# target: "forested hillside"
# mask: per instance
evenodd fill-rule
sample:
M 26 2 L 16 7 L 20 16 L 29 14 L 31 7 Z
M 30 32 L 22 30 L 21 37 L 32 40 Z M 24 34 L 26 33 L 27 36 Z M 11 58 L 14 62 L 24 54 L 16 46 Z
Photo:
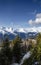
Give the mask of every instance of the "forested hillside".
M 27 46 L 25 42 L 24 47 L 22 43 L 23 43 L 22 39 L 18 36 L 16 36 L 16 38 L 14 40 L 10 41 L 9 40 L 7 35 L 6 37 L 3 41 L 2 48 L 1 46 L 0 53 L 0 65 L 13 65 L 11 64 L 15 65 L 15 63 L 19 64 L 20 65 L 41 65 L 41 34 L 39 33 L 35 39 L 36 40 L 36 44 L 34 46 L 34 42 L 33 44 L 31 40 L 30 39 L 30 44 Z M 27 57 L 26 58 L 26 56 L 27 56 Z

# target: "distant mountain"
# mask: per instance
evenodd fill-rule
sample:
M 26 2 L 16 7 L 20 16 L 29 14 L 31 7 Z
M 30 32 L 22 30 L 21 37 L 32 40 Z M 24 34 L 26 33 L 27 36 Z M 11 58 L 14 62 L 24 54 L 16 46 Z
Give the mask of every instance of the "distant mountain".
M 24 32 L 20 32 L 16 30 L 16 31 L 13 32 L 15 33 L 21 38 L 26 39 L 26 33 Z
M 41 28 L 36 29 L 38 28 L 24 28 L 26 29 L 22 28 L 16 29 L 15 30 L 12 28 L 1 27 L 0 30 L 0 39 L 6 38 L 5 37 L 7 34 L 10 40 L 12 40 L 17 36 L 15 35 L 19 35 L 19 37 L 23 38 L 21 39 L 31 38 L 35 38 L 36 37 L 38 32 L 41 32 Z
M 35 39 L 38 34 L 37 32 L 28 32 L 27 34 L 27 38 L 32 38 L 33 39 L 34 37 Z
M 0 30 L 0 39 L 3 38 L 1 39 L 5 39 L 6 35 L 8 35 L 8 38 L 11 40 L 15 38 L 17 34 L 15 33 L 14 32 L 12 28 L 1 27 Z

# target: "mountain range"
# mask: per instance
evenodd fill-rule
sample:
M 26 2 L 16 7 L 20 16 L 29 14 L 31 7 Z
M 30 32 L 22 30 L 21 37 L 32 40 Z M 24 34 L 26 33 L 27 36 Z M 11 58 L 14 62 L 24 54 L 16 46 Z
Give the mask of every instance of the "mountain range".
M 9 28 L 5 27 L 0 27 L 0 39 L 6 38 L 5 37 L 7 34 L 10 40 L 12 40 L 18 35 L 23 39 L 29 38 L 33 38 L 36 37 L 37 33 L 41 32 L 41 27 L 35 28 L 36 27 L 30 28 L 21 28 L 15 29 L 11 28 L 7 27 Z

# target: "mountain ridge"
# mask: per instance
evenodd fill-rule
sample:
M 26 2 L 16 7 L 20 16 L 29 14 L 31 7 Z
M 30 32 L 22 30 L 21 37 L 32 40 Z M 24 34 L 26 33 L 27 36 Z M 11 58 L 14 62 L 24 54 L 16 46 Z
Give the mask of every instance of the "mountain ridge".
M 10 28 L 5 27 L 1 27 L 0 30 L 0 39 L 1 37 L 5 38 L 3 36 L 7 34 L 8 35 L 10 40 L 12 40 L 17 36 L 15 35 L 20 35 L 18 36 L 24 39 L 26 39 L 26 37 L 29 38 L 29 37 L 32 38 L 30 37 L 34 38 L 37 34 L 37 33 L 41 32 L 41 27 L 35 28 L 36 27 L 32 28 L 22 28 L 14 29 L 10 27 Z
M 14 31 L 27 33 L 28 32 L 41 32 L 41 27 L 36 27 L 24 28 L 19 28 L 15 29 L 11 27 L 0 27 L 0 32 L 3 32 L 3 34 L 7 32 L 15 33 L 14 32 Z

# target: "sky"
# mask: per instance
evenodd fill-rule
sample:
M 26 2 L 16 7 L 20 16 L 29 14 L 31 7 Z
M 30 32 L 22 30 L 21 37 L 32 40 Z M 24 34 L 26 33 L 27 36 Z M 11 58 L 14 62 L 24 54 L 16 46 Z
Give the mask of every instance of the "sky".
M 6 27 L 20 28 L 23 27 L 21 28 L 34 27 L 41 27 L 41 0 L 0 0 L 0 27 L 3 27 L 1 26 Z

